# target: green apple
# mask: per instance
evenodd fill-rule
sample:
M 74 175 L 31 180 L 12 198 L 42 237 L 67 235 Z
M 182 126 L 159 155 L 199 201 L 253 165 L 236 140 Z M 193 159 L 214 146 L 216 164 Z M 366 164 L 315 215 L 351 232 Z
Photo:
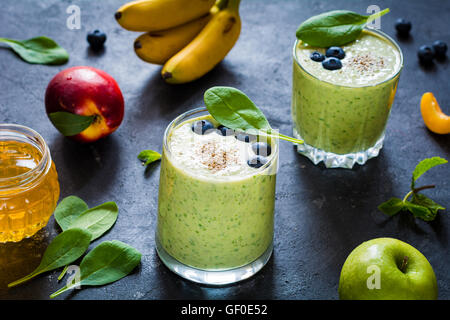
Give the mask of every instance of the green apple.
M 363 243 L 353 250 L 347 258 L 342 268 L 339 283 L 339 299 L 362 300 L 428 300 L 437 299 L 438 291 L 436 277 L 431 265 L 423 254 L 409 244 L 393 238 L 377 238 Z

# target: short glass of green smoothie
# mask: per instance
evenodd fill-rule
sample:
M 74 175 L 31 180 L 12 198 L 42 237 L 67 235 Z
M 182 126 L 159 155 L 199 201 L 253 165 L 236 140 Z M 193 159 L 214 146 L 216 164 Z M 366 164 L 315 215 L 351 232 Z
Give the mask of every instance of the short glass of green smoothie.
M 339 70 L 328 70 L 319 62 L 313 60 L 311 56 L 313 52 L 318 52 L 325 56 L 326 48 L 312 47 L 300 40 L 296 41 L 293 52 L 293 81 L 292 112 L 294 136 L 305 141 L 303 145 L 297 145 L 297 152 L 309 158 L 315 165 L 323 161 L 327 168 L 352 168 L 355 163 L 362 165 L 369 159 L 377 156 L 383 145 L 387 123 L 403 64 L 403 56 L 401 50 L 394 40 L 381 31 L 366 28 L 355 41 L 341 47 L 346 52 Z
M 226 285 L 249 278 L 261 269 L 270 258 L 273 248 L 275 188 L 278 159 L 278 143 L 275 139 L 262 145 L 258 136 L 239 133 L 218 124 L 205 108 L 198 108 L 181 115 L 171 122 L 165 131 L 160 176 L 156 238 L 156 249 L 163 263 L 172 271 L 184 278 L 198 283 L 210 285 Z

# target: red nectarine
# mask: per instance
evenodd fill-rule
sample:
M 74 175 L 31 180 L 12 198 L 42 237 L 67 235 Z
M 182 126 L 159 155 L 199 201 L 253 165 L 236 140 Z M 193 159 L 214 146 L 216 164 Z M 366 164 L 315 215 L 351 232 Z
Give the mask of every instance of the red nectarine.
M 120 89 L 116 81 L 108 74 L 101 70 L 85 66 L 79 66 L 66 69 L 60 72 L 52 79 L 48 85 L 45 96 L 45 101 L 46 111 L 52 121 L 52 114 L 60 113 L 61 114 L 68 113 L 86 117 L 91 116 L 89 126 L 76 134 L 66 134 L 67 136 L 81 142 L 92 142 L 97 140 L 110 134 L 117 129 L 123 120 L 124 112 L 124 100 Z M 60 125 L 67 126 L 71 125 L 70 121 L 71 117 L 60 120 Z M 53 124 L 64 134 L 64 133 L 53 120 Z

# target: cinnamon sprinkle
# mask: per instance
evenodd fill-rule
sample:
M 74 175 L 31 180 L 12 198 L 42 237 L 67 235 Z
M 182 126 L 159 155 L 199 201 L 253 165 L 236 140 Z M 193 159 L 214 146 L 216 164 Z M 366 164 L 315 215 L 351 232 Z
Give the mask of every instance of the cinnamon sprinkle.
M 349 60 L 349 66 L 358 71 L 362 73 L 372 72 L 376 70 L 378 70 L 384 68 L 385 64 L 383 57 L 378 56 L 374 56 L 370 54 L 360 54 L 353 57 Z
M 228 166 L 233 164 L 237 164 L 238 158 L 237 150 L 227 150 L 222 147 L 216 142 L 211 141 L 203 144 L 198 147 L 197 154 L 199 155 L 201 163 L 207 167 L 210 171 L 216 172 L 224 169 Z

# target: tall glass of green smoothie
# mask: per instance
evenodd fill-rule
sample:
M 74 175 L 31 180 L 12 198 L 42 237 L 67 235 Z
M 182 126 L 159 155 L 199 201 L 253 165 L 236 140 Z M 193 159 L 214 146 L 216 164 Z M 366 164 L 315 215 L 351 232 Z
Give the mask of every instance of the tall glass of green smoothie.
M 355 163 L 362 165 L 369 159 L 377 156 L 383 144 L 386 126 L 396 91 L 403 62 L 403 58 L 401 50 L 395 41 L 381 31 L 364 29 L 357 39 L 341 47 L 346 56 L 341 61 L 339 68 L 326 69 L 320 61 L 325 58 L 328 48 L 312 47 L 300 40 L 296 41 L 293 52 L 293 84 L 292 111 L 294 135 L 306 143 L 297 146 L 298 152 L 306 156 L 316 164 L 323 162 L 327 168 L 352 168 Z
M 204 108 L 198 108 L 183 114 L 170 123 L 165 132 L 160 177 L 156 239 L 156 246 L 159 257 L 168 268 L 182 277 L 195 282 L 210 285 L 224 285 L 243 280 L 253 275 L 263 267 L 271 256 L 273 245 L 275 185 L 278 157 L 278 141 L 260 142 L 257 136 L 236 132 L 218 124 Z

